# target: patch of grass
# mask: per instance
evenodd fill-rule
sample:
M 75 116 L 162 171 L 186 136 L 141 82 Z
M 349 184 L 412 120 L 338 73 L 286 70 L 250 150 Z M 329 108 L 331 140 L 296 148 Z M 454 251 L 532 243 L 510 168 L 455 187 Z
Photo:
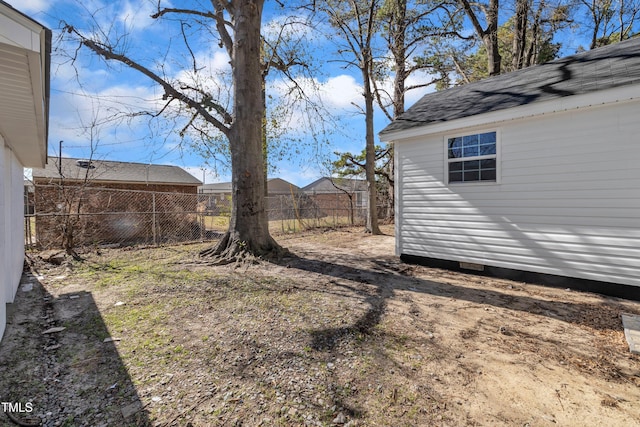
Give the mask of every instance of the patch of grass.
M 76 263 L 74 269 L 77 276 L 81 278 L 88 279 L 96 289 L 101 289 L 109 287 L 118 286 L 132 278 L 143 274 L 147 271 L 144 264 L 136 260 L 113 259 L 105 262 L 86 262 Z
M 220 230 L 220 229 L 224 230 L 228 229 L 229 225 L 230 217 L 228 216 L 205 216 L 204 219 L 205 228 L 209 230 Z
M 104 314 L 105 322 L 110 329 L 121 333 L 128 330 L 138 330 L 142 328 L 152 330 L 157 326 L 163 325 L 167 318 L 167 314 L 163 303 L 149 303 L 149 304 L 136 306 L 125 305 L 112 310 Z
M 83 320 L 81 327 L 82 327 L 82 332 L 90 339 L 94 338 L 99 341 L 102 341 L 110 335 L 106 327 L 100 314 L 96 313 L 87 318 Z
M 164 304 L 151 303 L 146 305 L 133 307 L 126 305 L 111 310 L 104 315 L 105 322 L 112 335 L 121 338 L 118 346 L 122 353 L 122 357 L 125 362 L 137 366 L 147 366 L 151 363 L 158 363 L 164 359 L 162 354 L 169 349 L 174 338 L 172 334 L 165 329 L 168 316 Z
M 387 333 L 389 339 L 385 341 L 385 346 L 388 350 L 403 351 L 407 349 L 407 345 L 410 339 L 408 335 L 402 333 L 398 334 Z

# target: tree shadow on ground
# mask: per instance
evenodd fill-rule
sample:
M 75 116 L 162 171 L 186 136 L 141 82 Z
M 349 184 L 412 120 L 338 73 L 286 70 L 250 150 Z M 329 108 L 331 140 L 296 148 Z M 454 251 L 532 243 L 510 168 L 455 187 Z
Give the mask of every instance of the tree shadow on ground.
M 578 325 L 587 326 L 602 330 L 620 329 L 620 307 L 615 304 L 615 299 L 592 294 L 597 300 L 593 302 L 578 302 L 537 298 L 526 290 L 527 284 L 515 282 L 511 285 L 505 284 L 505 291 L 483 284 L 484 280 L 493 280 L 469 273 L 469 286 L 454 284 L 447 281 L 427 280 L 407 274 L 403 264 L 397 258 L 391 257 L 377 259 L 365 257 L 349 259 L 349 265 L 315 259 L 309 256 L 294 256 L 285 260 L 287 267 L 316 273 L 332 277 L 334 285 L 344 287 L 362 297 L 368 306 L 368 310 L 351 324 L 342 327 L 319 329 L 311 332 L 312 342 L 311 347 L 317 350 L 332 350 L 342 337 L 352 334 L 370 334 L 374 327 L 380 323 L 385 313 L 387 301 L 395 295 L 395 291 L 400 290 L 467 301 L 472 303 L 489 305 L 498 308 L 535 314 Z M 353 267 L 354 263 L 366 267 Z M 342 279 L 351 283 L 340 283 Z M 596 312 L 599 318 L 593 317 Z M 465 273 L 457 273 L 464 277 Z M 445 271 L 433 269 L 437 272 Z
M 385 284 L 385 275 L 376 271 L 351 267 L 315 259 L 293 256 L 287 258 L 283 261 L 288 267 L 317 273 L 354 282 L 354 284 L 333 281 L 333 284 L 359 296 L 368 305 L 368 309 L 350 325 L 342 327 L 319 329 L 311 331 L 311 342 L 310 347 L 315 350 L 324 351 L 332 351 L 343 337 L 356 335 L 369 335 L 373 329 L 380 323 L 386 310 L 386 301 L 394 295 L 393 286 Z M 368 285 L 374 285 L 373 289 Z M 368 286 L 357 286 L 360 284 Z
M 55 296 L 49 293 L 35 274 L 25 273 L 11 309 L 11 315 L 0 348 L 0 364 L 3 368 L 3 374 L 0 379 L 1 401 L 20 403 L 24 409 L 29 402 L 32 411 L 20 410 L 0 415 L 8 425 L 9 420 L 17 425 L 94 425 L 147 426 L 152 425 L 115 345 L 116 339 L 111 337 L 92 295 L 89 291 Z

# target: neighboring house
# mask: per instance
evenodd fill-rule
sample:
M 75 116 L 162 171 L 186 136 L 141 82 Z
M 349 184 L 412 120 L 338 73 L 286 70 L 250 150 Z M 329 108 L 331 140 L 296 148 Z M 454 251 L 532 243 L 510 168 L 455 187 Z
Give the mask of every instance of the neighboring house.
M 86 185 L 94 187 L 131 190 L 196 194 L 201 182 L 182 168 L 175 166 L 101 160 L 92 160 L 69 158 L 60 158 L 51 156 L 44 169 L 33 169 L 32 176 L 35 185 L 58 185 L 62 182 L 66 185 Z
M 296 194 L 300 191 L 299 187 L 283 179 L 279 178 L 272 178 L 267 180 L 268 197 L 273 197 L 282 195 L 286 195 L 291 196 L 292 194 Z
M 365 210 L 368 205 L 368 193 L 366 180 L 345 178 L 322 177 L 302 188 L 302 192 L 312 197 L 318 207 L 324 211 L 335 210 L 351 214 L 358 211 L 362 216 L 366 214 Z
M 213 215 L 228 214 L 231 210 L 232 182 L 223 182 L 219 183 L 205 184 L 198 187 L 198 193 L 203 195 L 202 201 L 208 214 Z M 267 180 L 267 188 L 269 201 L 277 204 L 268 207 L 270 219 L 281 219 L 282 215 L 278 213 L 276 216 L 275 211 L 281 208 L 283 200 L 270 199 L 282 196 L 290 201 L 292 196 L 298 197 L 300 189 L 299 187 L 281 178 L 271 178 Z
M 24 202 L 23 167 L 43 167 L 46 163 L 49 97 L 49 78 L 51 43 L 51 31 L 0 0 L 0 148 L 0 246 L 0 339 L 5 331 L 7 312 L 7 304 L 13 301 L 22 274 L 24 258 Z
M 342 178 L 322 177 L 302 188 L 302 191 L 311 194 L 328 194 L 350 192 L 348 193 L 367 192 L 367 184 L 366 180 L 360 179 Z
M 267 189 L 269 197 L 284 194 L 297 193 L 300 189 L 295 185 L 287 181 L 280 178 L 271 178 L 267 180 Z M 212 194 L 231 197 L 232 189 L 232 182 L 222 182 L 220 183 L 205 184 L 198 187 L 198 193 L 205 194 Z
M 204 184 L 198 187 L 198 193 L 202 195 L 199 198 L 199 209 L 207 215 L 216 216 L 225 215 L 230 216 L 231 210 L 231 195 L 232 193 L 231 182 L 223 182 L 221 183 Z
M 396 252 L 403 260 L 453 268 L 483 269 L 488 273 L 605 293 L 638 298 L 640 282 L 640 42 L 640 38 L 630 40 L 482 81 L 426 95 L 380 133 L 381 140 L 395 142 L 396 182 Z
M 44 169 L 33 168 L 32 177 L 35 188 L 33 203 L 36 217 L 36 240 L 39 247 L 58 247 L 65 242 L 64 230 L 70 230 L 70 226 L 79 231 L 75 243 L 156 241 L 155 237 L 159 228 L 163 230 L 174 229 L 188 237 L 199 233 L 194 219 L 190 222 L 185 220 L 184 214 L 197 213 L 197 189 L 201 182 L 186 171 L 176 166 L 97 160 L 50 157 Z
M 222 183 L 203 184 L 198 187 L 198 193 L 205 194 L 211 194 L 231 197 L 232 189 L 232 182 L 220 182 Z

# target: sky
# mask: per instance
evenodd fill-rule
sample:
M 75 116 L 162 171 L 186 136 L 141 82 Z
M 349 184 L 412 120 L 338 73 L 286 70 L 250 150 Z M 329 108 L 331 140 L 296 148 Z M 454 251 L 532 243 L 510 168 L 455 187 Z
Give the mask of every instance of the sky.
M 85 31 L 101 31 L 119 39 L 120 44 L 129 56 L 163 71 L 168 76 L 189 81 L 194 78 L 190 69 L 190 56 L 179 38 L 171 38 L 172 47 L 181 52 L 182 57 L 165 56 L 170 23 L 164 21 L 159 24 L 149 16 L 154 12 L 154 1 L 119 0 L 7 0 L 12 6 L 53 30 L 49 135 L 49 155 L 58 156 L 68 157 L 178 165 L 207 183 L 230 181 L 230 169 L 221 155 L 207 156 L 180 138 L 179 133 L 185 121 L 123 116 L 143 110 L 159 110 L 162 106 L 162 91 L 146 77 L 126 67 L 102 61 L 87 49 L 60 39 L 60 29 L 63 21 Z M 283 142 L 278 154 L 272 156 L 269 177 L 284 179 L 298 186 L 304 186 L 329 173 L 325 165 L 335 151 L 361 152 L 365 145 L 364 116 L 359 113 L 363 104 L 359 72 L 336 60 L 336 46 L 324 36 L 298 26 L 290 26 L 303 34 L 303 51 L 308 54 L 317 70 L 313 77 L 300 81 L 301 86 L 318 88 L 313 95 L 337 120 L 325 125 L 330 132 L 326 142 L 318 143 L 309 136 L 317 124 L 309 123 L 299 111 L 291 111 L 278 119 L 287 125 L 285 134 L 275 138 Z M 213 93 L 225 94 L 230 85 L 223 76 L 229 69 L 227 54 L 209 38 L 194 47 L 193 54 L 212 76 L 207 86 Z M 263 18 L 263 34 L 272 35 L 279 31 L 285 18 L 275 2 L 266 0 Z M 283 97 L 287 87 L 286 80 L 274 73 L 268 80 L 267 93 L 273 104 Z M 376 134 L 388 124 L 388 119 L 377 109 L 374 124 Z M 407 94 L 406 103 L 409 107 L 431 88 L 412 91 Z M 429 76 L 416 74 L 409 83 L 413 84 L 428 80 Z M 186 27 L 184 31 L 188 34 L 192 28 Z M 201 40 L 204 35 L 193 33 Z M 384 84 L 391 89 L 391 81 Z
M 150 16 L 153 12 L 154 2 L 137 1 L 61 0 L 8 0 L 9 4 L 53 30 L 49 135 L 49 155 L 57 157 L 61 151 L 63 157 L 85 158 L 178 165 L 206 183 L 230 181 L 230 171 L 227 162 L 206 160 L 202 153 L 182 141 L 178 134 L 180 127 L 168 120 L 155 120 L 151 126 L 147 117 L 111 119 L 122 115 L 122 111 L 134 112 L 138 109 L 158 109 L 161 105 L 162 91 L 143 75 L 116 64 L 107 64 L 86 49 L 76 49 L 77 45 L 59 41 L 62 20 L 84 30 L 90 29 L 87 18 L 92 12 L 96 23 L 113 34 L 126 32 L 127 55 L 146 61 L 161 62 L 165 31 Z M 309 137 L 311 125 L 297 112 L 291 112 L 285 121 L 289 124 L 280 153 L 272 157 L 269 177 L 283 179 L 302 187 L 328 174 L 325 164 L 334 151 L 360 152 L 364 147 L 364 118 L 358 110 L 363 103 L 357 70 L 351 70 L 332 60 L 335 47 L 316 34 L 310 34 L 305 40 L 319 74 L 305 83 L 320 88 L 314 96 L 322 98 L 323 106 L 339 118 L 339 122 L 328 124 L 331 132 L 326 142 L 318 143 Z M 214 43 L 208 43 L 209 48 L 194 52 L 195 56 L 210 69 L 224 71 L 229 69 L 227 54 Z M 263 15 L 264 32 L 278 31 L 284 19 L 273 2 L 267 1 Z M 189 68 L 170 59 L 161 65 L 167 74 L 176 77 L 185 77 Z M 268 92 L 273 100 L 287 90 L 284 80 L 275 76 L 269 80 Z M 378 110 L 376 121 L 376 133 L 389 123 Z M 415 102 L 424 92 L 409 96 L 408 103 Z M 76 54 L 74 62 L 69 59 Z

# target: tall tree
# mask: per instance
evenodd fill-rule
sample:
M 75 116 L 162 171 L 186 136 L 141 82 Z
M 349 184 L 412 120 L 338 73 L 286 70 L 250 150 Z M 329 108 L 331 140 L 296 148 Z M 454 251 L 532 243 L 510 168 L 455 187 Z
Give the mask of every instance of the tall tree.
M 640 17 L 640 1 L 636 0 L 621 0 L 617 1 L 607 0 L 577 0 L 589 18 L 584 22 L 590 36 L 590 49 L 628 39 L 633 33 L 634 27 L 637 31 L 637 24 Z
M 284 251 L 269 234 L 264 188 L 263 133 L 264 103 L 259 95 L 262 91 L 261 37 L 260 32 L 264 0 L 235 0 L 225 1 L 211 0 L 211 9 L 196 9 L 164 7 L 158 1 L 158 9 L 152 18 L 176 17 L 182 25 L 182 31 L 186 45 L 190 45 L 184 29 L 190 22 L 199 24 L 208 32 L 216 36 L 220 46 L 224 47 L 230 59 L 232 78 L 232 108 L 228 109 L 224 102 L 215 98 L 214 94 L 186 82 L 172 79 L 128 56 L 117 44 L 107 39 L 99 39 L 100 31 L 85 33 L 68 24 L 64 28 L 79 40 L 81 44 L 106 60 L 119 62 L 141 73 L 163 89 L 166 102 L 164 110 L 177 103 L 192 116 L 187 126 L 196 126 L 198 119 L 214 128 L 228 139 L 231 158 L 232 186 L 232 206 L 229 230 L 216 247 L 202 253 L 205 255 L 213 255 L 221 262 L 237 261 L 248 256 L 279 256 Z M 193 50 L 189 49 L 193 63 L 193 74 L 198 74 L 199 70 Z
M 511 65 L 513 69 L 519 69 L 523 68 L 525 61 L 525 54 L 527 42 L 527 34 L 528 20 L 530 5 L 530 0 L 516 0 L 516 10 L 513 19 L 514 25 L 513 32 L 512 55 Z M 539 3 L 542 4 L 543 0 Z
M 560 42 L 554 42 L 557 31 L 568 26 L 571 22 L 567 15 L 568 9 L 564 6 L 556 6 L 540 1 L 535 10 L 531 9 L 531 4 L 517 8 L 516 14 L 509 19 L 499 30 L 498 35 L 502 64 L 501 68 L 502 72 L 510 72 L 552 60 L 556 58 L 561 46 Z M 524 17 L 519 13 L 525 13 Z
M 535 3 L 530 0 L 516 0 L 514 14 L 498 30 L 498 46 L 501 59 L 501 72 L 508 72 L 545 62 L 556 58 L 561 47 L 561 43 L 553 41 L 558 33 L 572 24 L 572 8 L 561 1 L 547 1 L 541 0 Z M 471 54 L 460 54 L 456 56 L 456 70 L 463 83 L 480 80 L 488 76 L 486 47 L 482 46 Z
M 503 62 L 506 71 L 512 71 L 555 59 L 560 49 L 560 43 L 553 42 L 556 34 L 573 23 L 572 14 L 572 5 L 556 0 L 539 0 L 536 5 L 532 0 L 517 0 L 515 16 L 507 22 L 506 27 L 511 27 L 510 31 L 512 39 L 512 48 L 508 51 L 508 34 L 503 35 L 499 33 L 501 45 L 505 47 L 503 55 L 511 58 L 511 63 Z
M 376 158 L 376 162 L 375 173 L 378 178 L 376 181 L 378 186 L 379 194 L 386 196 L 388 201 L 393 201 L 393 196 L 386 194 L 389 191 L 393 191 L 394 170 L 392 166 L 393 162 L 393 147 L 387 147 L 375 146 Z M 362 176 L 366 166 L 366 150 L 357 155 L 347 152 L 340 153 L 336 152 L 338 159 L 332 162 L 332 172 L 341 178 Z M 387 211 L 386 218 L 393 218 L 393 203 L 383 204 L 383 206 Z M 353 217 L 351 221 L 353 224 Z
M 479 3 L 472 3 L 467 0 L 458 0 L 460 5 L 464 10 L 470 20 L 475 31 L 485 47 L 487 55 L 487 68 L 490 76 L 499 75 L 501 71 L 501 58 L 499 50 L 498 33 L 499 0 L 489 0 L 489 4 Z M 479 12 L 484 16 L 485 25 L 482 25 Z
M 338 51 L 345 56 L 344 62 L 349 66 L 356 67 L 360 72 L 362 79 L 366 136 L 366 149 L 365 174 L 368 187 L 368 211 L 366 230 L 373 234 L 381 234 L 378 223 L 377 200 L 377 189 L 375 173 L 376 156 L 374 138 L 374 104 L 375 100 L 374 81 L 375 66 L 374 61 L 373 45 L 377 32 L 378 26 L 377 15 L 380 5 L 380 0 L 345 0 L 330 0 L 316 4 L 320 11 L 326 14 L 331 25 L 338 31 L 341 38 L 337 43 L 341 44 Z
M 381 35 L 390 54 L 389 59 L 380 61 L 376 65 L 379 70 L 376 74 L 377 79 L 386 80 L 388 73 L 393 74 L 393 90 L 389 94 L 374 80 L 376 98 L 381 109 L 389 120 L 394 120 L 405 112 L 405 95 L 410 91 L 430 86 L 442 82 L 446 77 L 446 72 L 441 72 L 441 55 L 424 55 L 426 51 L 433 48 L 435 38 L 441 42 L 451 37 L 461 38 L 459 13 L 453 8 L 455 1 L 429 0 L 384 0 L 377 17 L 381 22 Z M 377 169 L 378 176 L 388 185 L 385 192 L 387 198 L 388 212 L 393 213 L 394 195 L 393 146 L 389 145 L 382 153 L 377 150 L 376 158 L 387 158 L 383 170 Z M 434 76 L 414 84 L 407 84 L 408 78 L 422 71 L 425 76 Z M 350 153 L 343 153 L 338 162 L 346 160 L 354 166 L 358 166 L 357 157 Z
M 452 8 L 456 2 L 437 0 L 385 0 L 378 14 L 378 18 L 381 22 L 381 33 L 390 54 L 389 60 L 379 65 L 388 67 L 393 75 L 393 93 L 384 97 L 380 97 L 381 92 L 380 87 L 375 87 L 380 106 L 389 119 L 394 120 L 405 111 L 405 95 L 410 91 L 430 86 L 441 81 L 445 78 L 440 71 L 438 61 L 435 57 L 428 57 L 423 53 L 433 47 L 436 42 L 452 38 L 465 38 L 460 34 L 461 24 L 459 13 Z M 407 79 L 419 72 L 433 76 L 419 83 L 407 85 Z M 385 73 L 376 73 L 382 77 L 386 77 Z
M 319 58 L 312 57 L 310 34 L 315 34 L 314 25 L 310 15 L 300 14 L 298 6 L 293 4 L 291 14 L 271 22 L 263 28 L 262 72 L 263 82 L 262 98 L 265 105 L 265 116 L 263 134 L 265 150 L 265 161 L 267 172 L 273 171 L 273 164 L 269 164 L 270 158 L 285 158 L 292 153 L 299 152 L 302 141 L 290 135 L 302 125 L 300 122 L 292 123 L 289 119 L 294 116 L 303 121 L 309 143 L 319 144 L 328 131 L 325 125 L 332 121 L 332 113 L 326 110 L 320 101 L 319 90 L 315 77 L 321 73 L 318 68 Z M 272 91 L 268 92 L 270 82 Z

